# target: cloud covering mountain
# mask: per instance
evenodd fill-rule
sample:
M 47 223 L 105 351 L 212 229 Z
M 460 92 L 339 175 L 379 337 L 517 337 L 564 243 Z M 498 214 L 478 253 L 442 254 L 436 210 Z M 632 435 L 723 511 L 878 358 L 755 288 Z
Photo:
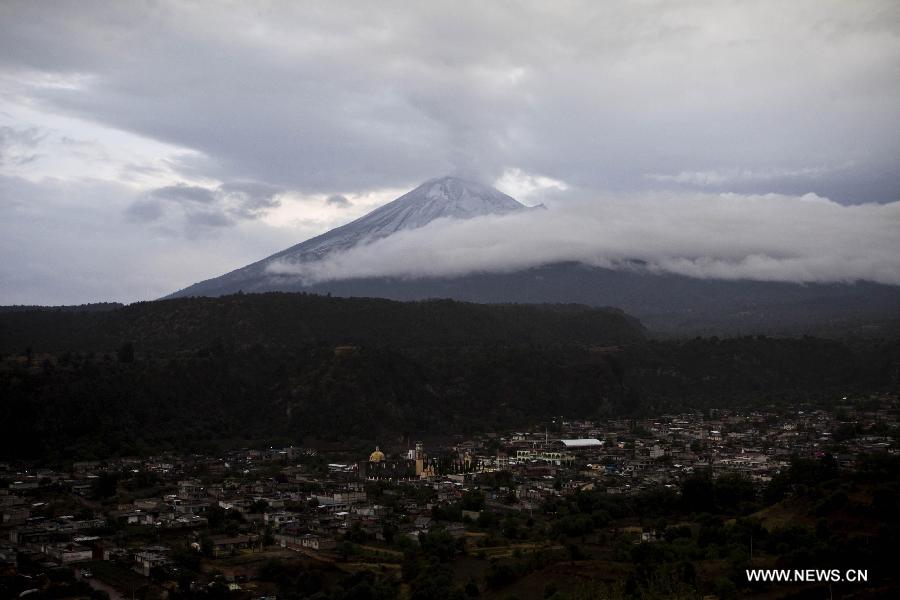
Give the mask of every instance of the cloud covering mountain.
M 403 231 L 301 264 L 277 261 L 268 266 L 271 273 L 296 276 L 308 283 L 364 277 L 451 277 L 477 272 L 499 272 L 519 270 L 556 262 L 575 261 L 595 266 L 627 269 L 636 260 L 650 270 L 703 278 L 796 282 L 849 282 L 863 280 L 900 286 L 900 203 L 845 206 L 811 194 L 799 197 L 781 195 L 679 194 L 655 193 L 594 198 L 590 201 L 562 204 L 546 211 L 484 216 L 469 220 L 438 219 L 421 228 Z

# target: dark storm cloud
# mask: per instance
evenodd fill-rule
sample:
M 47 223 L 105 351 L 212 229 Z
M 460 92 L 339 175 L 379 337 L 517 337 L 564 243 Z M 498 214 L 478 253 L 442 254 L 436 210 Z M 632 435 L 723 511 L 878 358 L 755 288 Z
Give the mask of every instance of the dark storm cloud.
M 279 188 L 266 184 L 255 182 L 229 182 L 221 185 L 218 190 L 219 194 L 223 196 L 232 214 L 240 218 L 251 219 L 260 217 L 270 210 L 280 206 L 280 202 L 277 197 L 283 191 Z
M 310 192 L 355 191 L 407 185 L 456 168 L 494 178 L 507 166 L 544 174 L 578 185 L 620 190 L 696 186 L 647 176 L 711 172 L 799 173 L 817 169 L 841 170 L 835 177 L 775 176 L 740 182 L 742 192 L 814 192 L 845 202 L 884 201 L 900 198 L 900 107 L 900 5 L 890 0 L 854 2 L 801 0 L 797 2 L 721 3 L 692 2 L 615 4 L 584 2 L 500 4 L 470 3 L 370 3 L 229 5 L 75 3 L 6 2 L 0 10 L 0 59 L 6 71 L 41 81 L 51 76 L 63 78 L 63 84 L 37 85 L 30 94 L 45 106 L 203 152 L 202 174 L 222 180 L 250 179 Z
M 165 204 L 153 198 L 137 199 L 125 209 L 125 214 L 128 219 L 133 222 L 151 222 L 159 220 L 165 213 Z
M 188 232 L 191 233 L 195 232 L 197 228 L 216 227 L 228 227 L 234 225 L 234 222 L 224 213 L 212 211 L 193 211 L 186 213 L 185 218 Z
M 215 188 L 188 185 L 181 183 L 151 190 L 127 206 L 124 211 L 127 219 L 132 222 L 157 223 L 166 219 L 175 231 L 180 229 L 189 237 L 201 235 L 205 229 L 234 226 L 237 221 L 258 219 L 281 204 L 277 195 L 283 193 L 281 189 L 270 185 L 256 182 L 227 182 Z
M 212 204 L 215 200 L 215 192 L 209 189 L 197 186 L 193 186 L 181 184 L 154 189 L 149 194 L 161 200 L 170 201 L 181 204 L 189 203 Z
M 346 196 L 339 194 L 335 194 L 327 197 L 325 202 L 329 205 L 339 208 L 346 208 L 351 206 L 352 204 Z

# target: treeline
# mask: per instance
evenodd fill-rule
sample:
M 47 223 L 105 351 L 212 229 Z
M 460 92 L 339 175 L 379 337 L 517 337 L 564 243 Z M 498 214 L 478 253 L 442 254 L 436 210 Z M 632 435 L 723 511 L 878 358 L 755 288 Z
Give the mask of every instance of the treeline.
M 10 305 L 0 306 L 0 313 L 19 312 L 17 313 L 38 311 L 49 312 L 101 312 L 113 310 L 124 307 L 122 303 L 107 302 L 93 303 L 78 305 L 43 306 L 39 305 Z
M 267 293 L 208 298 L 192 298 L 138 303 L 110 311 L 47 310 L 0 312 L 0 353 L 22 352 L 27 346 L 41 352 L 79 351 L 112 352 L 127 340 L 145 353 L 167 353 L 208 347 L 218 344 L 238 349 L 259 345 L 274 348 L 295 348 L 313 344 L 359 344 L 397 347 L 502 344 L 533 344 L 544 345 L 576 343 L 610 345 L 635 343 L 644 340 L 644 329 L 637 320 L 616 309 L 600 309 L 577 305 L 483 305 L 446 300 L 437 300 L 406 303 L 372 298 L 337 298 L 301 293 Z

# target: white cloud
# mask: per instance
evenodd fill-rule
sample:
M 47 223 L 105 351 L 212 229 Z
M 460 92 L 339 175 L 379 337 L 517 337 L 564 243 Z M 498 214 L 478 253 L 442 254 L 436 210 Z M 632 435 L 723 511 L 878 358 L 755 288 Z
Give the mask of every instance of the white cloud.
M 836 167 L 817 166 L 790 169 L 786 168 L 773 168 L 761 170 L 735 168 L 703 171 L 684 171 L 674 174 L 649 174 L 644 176 L 657 182 L 686 184 L 700 186 L 720 186 L 732 184 L 763 183 L 768 181 L 797 178 L 812 179 L 817 179 L 841 169 L 851 168 L 852 162 Z
M 187 148 L 159 142 L 150 138 L 76 118 L 58 114 L 30 104 L 19 95 L 13 93 L 11 98 L 0 94 L 0 99 L 9 100 L 0 114 L 0 166 L 4 175 L 21 177 L 37 183 L 48 177 L 58 180 L 80 181 L 86 178 L 120 183 L 136 188 L 162 186 L 187 178 L 194 184 L 210 184 L 213 180 L 203 176 L 186 177 L 180 165 L 190 159 L 198 160 L 200 154 Z M 4 82 L 0 77 L 0 92 Z
M 524 203 L 528 204 L 535 196 L 539 197 L 549 191 L 565 191 L 570 188 L 565 182 L 544 176 L 525 173 L 519 168 L 509 168 L 494 182 L 494 186 L 501 191 Z
M 649 269 L 694 277 L 802 282 L 828 282 L 866 280 L 900 286 L 900 203 L 844 205 L 811 194 L 803 196 L 678 193 L 654 193 L 596 198 L 589 202 L 562 204 L 551 210 L 459 221 L 438 220 L 418 230 L 406 231 L 313 263 L 299 265 L 280 263 L 271 270 L 283 274 L 294 274 L 308 282 L 349 278 L 384 276 L 402 277 L 453 276 L 476 272 L 510 271 L 561 261 L 576 261 L 610 268 L 629 268 L 633 261 L 644 261 Z

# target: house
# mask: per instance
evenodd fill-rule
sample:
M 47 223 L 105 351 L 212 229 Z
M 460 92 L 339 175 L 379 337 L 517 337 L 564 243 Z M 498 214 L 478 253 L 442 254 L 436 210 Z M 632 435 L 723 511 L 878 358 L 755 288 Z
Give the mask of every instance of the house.
M 657 532 L 654 530 L 648 530 L 641 531 L 641 542 L 653 542 L 657 541 Z
M 290 512 L 282 511 L 276 512 L 267 512 L 263 514 L 263 521 L 266 523 L 278 528 L 291 523 L 295 522 L 295 514 Z
M 209 505 L 202 502 L 181 502 L 175 505 L 175 512 L 180 514 L 191 515 L 198 515 L 206 511 Z
M 243 550 L 251 550 L 258 544 L 259 536 L 253 535 L 239 535 L 234 537 L 222 535 L 220 536 L 213 536 L 211 540 L 213 548 L 213 556 L 217 558 L 219 557 L 233 555 Z
M 187 500 L 203 498 L 206 494 L 206 493 L 200 481 L 191 479 L 193 480 L 182 480 L 178 482 L 178 497 Z
M 336 542 L 334 539 L 314 534 L 304 534 L 300 539 L 302 547 L 318 551 L 333 550 L 336 546 Z
M 8 485 L 9 490 L 14 491 L 29 490 L 36 489 L 40 487 L 40 483 L 35 477 L 29 477 L 24 480 L 14 481 Z
M 30 509 L 28 507 L 20 505 L 21 506 L 11 506 L 4 508 L 0 514 L 2 514 L 2 523 L 7 524 L 20 524 L 25 522 L 31 515 Z
M 114 547 L 110 547 L 103 545 L 101 550 L 102 554 L 102 560 L 108 561 L 125 562 L 130 562 L 132 557 L 130 551 L 126 548 Z
M 134 559 L 135 563 L 134 570 L 146 576 L 150 575 L 152 569 L 164 566 L 170 562 L 167 554 L 162 547 L 155 547 L 151 548 L 147 548 L 140 552 L 134 554 Z
M 49 557 L 63 564 L 67 564 L 88 561 L 92 560 L 93 554 L 92 548 L 73 543 L 62 543 L 58 544 L 47 545 L 43 547 L 44 553 Z
M 136 510 L 131 512 L 127 512 L 119 515 L 118 519 L 126 524 L 147 525 L 151 525 L 155 524 L 156 520 L 153 514 L 148 512 L 144 512 L 140 510 Z

